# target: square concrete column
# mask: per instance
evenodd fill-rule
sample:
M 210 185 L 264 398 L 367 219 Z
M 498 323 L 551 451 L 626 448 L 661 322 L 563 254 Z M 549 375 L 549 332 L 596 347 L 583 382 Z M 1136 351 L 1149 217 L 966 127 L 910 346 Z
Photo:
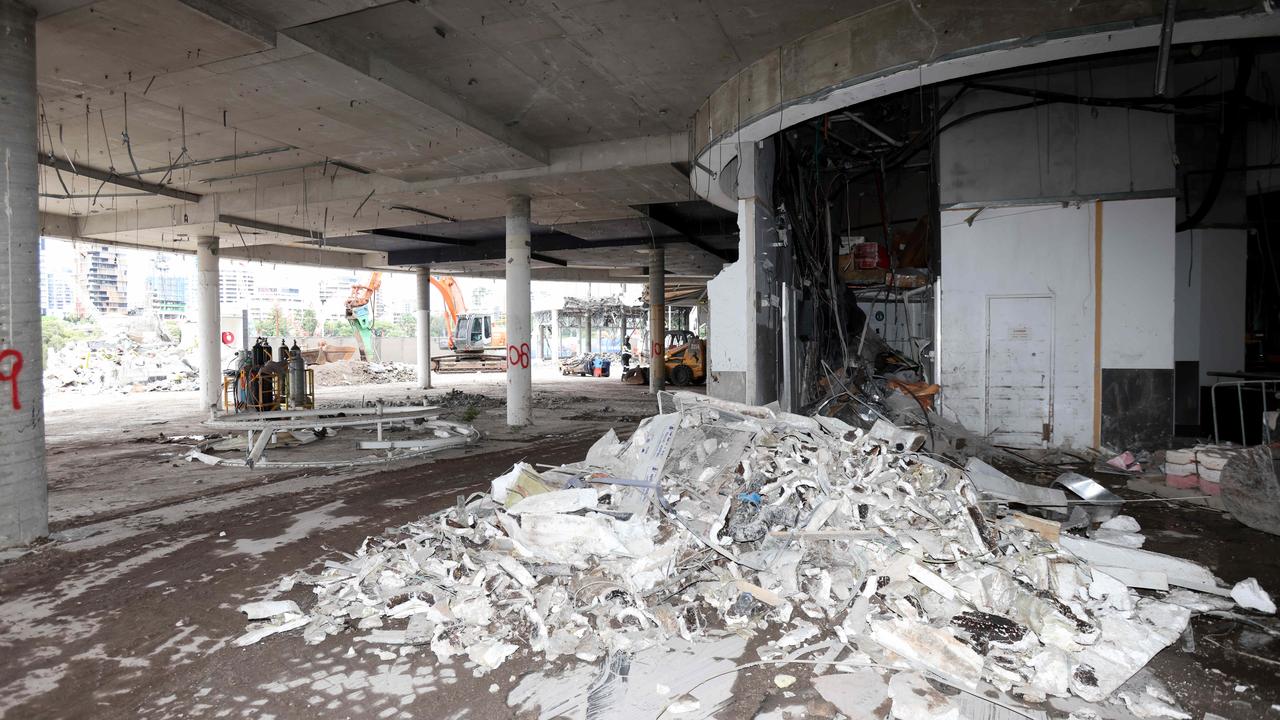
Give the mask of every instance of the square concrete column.
M 416 272 L 417 309 L 416 326 L 418 380 L 420 389 L 431 389 L 431 347 L 430 324 L 430 303 L 431 283 L 429 267 L 418 267 Z
M 35 12 L 15 0 L 0 0 L 0 162 L 0 258 L 4 258 L 0 273 L 0 547 L 24 544 L 47 534 L 48 512 L 42 386 L 42 343 L 39 292 L 39 245 L 35 28 Z
M 532 421 L 531 355 L 530 350 L 531 327 L 530 234 L 530 197 L 518 196 L 509 199 L 506 220 L 506 269 L 505 273 L 508 341 L 507 354 L 507 402 L 508 424 L 512 426 L 524 426 Z
M 650 392 L 656 394 L 665 389 L 665 342 L 666 326 L 665 285 L 665 255 L 663 246 L 655 246 L 650 252 L 651 259 L 648 270 L 650 315 L 650 337 L 651 341 L 649 370 Z
M 215 236 L 199 236 L 197 242 L 198 296 L 197 334 L 200 386 L 200 403 L 203 410 L 213 413 L 219 409 L 222 390 L 221 343 L 219 313 L 219 272 L 218 249 L 219 238 Z

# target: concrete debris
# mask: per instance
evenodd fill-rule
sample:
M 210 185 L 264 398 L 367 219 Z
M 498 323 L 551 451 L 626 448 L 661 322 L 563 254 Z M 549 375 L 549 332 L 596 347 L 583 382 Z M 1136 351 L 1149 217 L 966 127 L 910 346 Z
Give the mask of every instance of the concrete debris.
M 1137 533 L 1141 532 L 1141 526 L 1135 519 L 1127 515 L 1118 515 L 1100 524 L 1100 529 L 1131 533 Z
M 263 620 L 291 613 L 295 615 L 303 615 L 295 601 L 259 601 L 240 606 L 239 610 L 245 614 L 249 620 Z
M 189 353 L 163 333 L 135 328 L 122 328 L 112 332 L 106 338 L 72 342 L 57 350 L 49 349 L 45 363 L 44 380 L 46 389 L 74 388 L 82 392 L 120 392 L 177 391 L 199 389 L 198 370 L 187 357 Z
M 960 709 L 945 695 L 932 685 L 923 674 L 916 672 L 899 672 L 889 682 L 888 694 L 892 701 L 891 716 L 895 720 L 960 720 Z
M 245 613 L 249 620 L 262 621 L 250 625 L 246 633 L 235 639 L 232 644 L 241 647 L 253 644 L 268 636 L 304 627 L 311 622 L 311 617 L 303 614 L 294 601 L 259 601 L 240 606 L 239 610 Z
M 381 384 L 407 382 L 414 382 L 417 378 L 417 370 L 415 365 L 396 362 L 369 362 L 358 360 L 347 360 L 310 366 L 313 371 L 316 387 L 329 387 L 349 385 Z
M 1152 685 L 1147 685 L 1145 689 L 1141 692 L 1126 690 L 1116 694 L 1132 714 L 1139 718 L 1166 718 L 1174 720 L 1191 720 L 1192 716 L 1176 706 L 1174 700 L 1165 689 Z
M 1257 580 L 1251 577 L 1236 584 L 1231 591 L 1231 598 L 1243 608 L 1254 610 L 1268 614 L 1276 614 L 1277 607 L 1268 593 L 1262 589 Z
M 770 639 L 755 646 L 763 662 L 798 660 L 877 681 L 855 690 L 821 679 L 818 691 L 839 709 L 890 703 L 893 718 L 959 718 L 961 692 L 1035 703 L 1054 696 L 1104 701 L 1187 628 L 1192 611 L 1152 593 L 1137 594 L 1128 587 L 1137 579 L 1226 594 L 1211 573 L 1195 563 L 1062 533 L 1058 543 L 1004 515 L 1000 504 L 982 501 L 970 473 L 910 449 L 915 439 L 860 430 L 833 418 L 809 418 L 677 392 L 625 442 L 608 432 L 582 462 L 541 470 L 523 463 L 448 509 L 366 541 L 355 553 L 326 561 L 319 573 L 294 575 L 317 596 L 302 636 L 310 644 L 365 628 L 431 651 L 440 663 L 463 661 L 480 676 L 516 656 L 602 664 L 682 641 L 705 644 L 726 631 Z M 692 713 L 700 707 L 693 676 L 688 687 L 674 687 L 665 714 Z M 1112 520 L 1111 531 L 1126 532 L 1126 520 Z M 774 683 L 785 688 L 791 676 L 778 673 Z
M 853 720 L 881 720 L 888 702 L 889 680 L 888 672 L 875 668 L 862 668 L 849 673 L 823 675 L 815 678 L 813 684 L 818 693 L 841 713 Z

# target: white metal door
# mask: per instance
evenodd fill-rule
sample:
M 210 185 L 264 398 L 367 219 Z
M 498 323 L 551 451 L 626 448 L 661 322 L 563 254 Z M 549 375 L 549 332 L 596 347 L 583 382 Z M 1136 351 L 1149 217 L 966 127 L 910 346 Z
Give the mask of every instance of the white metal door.
M 1054 335 L 1054 299 L 1050 296 L 989 296 L 987 312 L 986 411 L 986 432 L 993 443 L 1026 448 L 1047 446 L 1052 435 L 1053 341 Z

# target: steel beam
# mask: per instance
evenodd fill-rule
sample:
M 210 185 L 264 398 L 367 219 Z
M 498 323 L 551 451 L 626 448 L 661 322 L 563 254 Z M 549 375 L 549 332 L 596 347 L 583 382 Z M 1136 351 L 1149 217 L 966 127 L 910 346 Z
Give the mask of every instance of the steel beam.
M 203 196 L 167 186 L 143 181 L 123 176 L 108 170 L 104 170 L 80 164 L 73 165 L 66 160 L 55 156 L 42 154 L 39 161 L 41 165 L 65 172 L 105 182 L 113 185 L 194 203 L 198 203 Z

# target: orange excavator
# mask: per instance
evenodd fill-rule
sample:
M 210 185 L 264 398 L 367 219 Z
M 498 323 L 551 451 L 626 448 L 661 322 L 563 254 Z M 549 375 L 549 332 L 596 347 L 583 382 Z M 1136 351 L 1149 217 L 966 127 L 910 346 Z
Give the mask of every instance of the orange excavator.
M 506 347 L 507 339 L 505 328 L 498 328 L 489 314 L 468 313 L 465 300 L 456 280 L 450 276 L 430 276 L 430 282 L 440 293 L 445 303 L 445 322 L 450 331 L 448 343 L 453 355 L 432 357 L 433 372 L 505 372 L 507 367 Z M 492 354 L 489 350 L 499 351 Z

